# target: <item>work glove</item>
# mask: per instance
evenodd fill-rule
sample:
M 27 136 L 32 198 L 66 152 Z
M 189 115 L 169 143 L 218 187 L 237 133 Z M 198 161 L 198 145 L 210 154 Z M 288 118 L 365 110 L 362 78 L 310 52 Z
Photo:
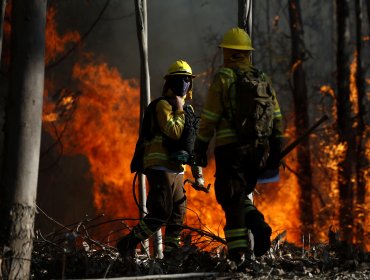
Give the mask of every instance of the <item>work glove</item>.
M 208 166 L 207 165 L 207 151 L 209 143 L 207 142 L 202 141 L 197 138 L 194 145 L 194 165 L 204 167 Z
M 204 180 L 202 169 L 202 167 L 193 165 L 191 168 L 192 175 L 195 180 L 196 184 L 199 186 L 204 186 L 205 181 Z
M 261 154 L 261 158 L 259 163 L 258 166 L 259 170 L 261 170 L 265 169 L 267 165 L 267 161 L 269 157 L 270 147 L 268 146 L 264 148 Z
M 279 167 L 281 163 L 281 156 L 282 144 L 283 140 L 280 136 L 279 138 L 274 137 L 269 140 L 270 149 L 269 154 L 269 155 L 266 162 L 266 168 L 269 169 L 275 169 Z
M 181 150 L 170 154 L 170 160 L 180 164 L 186 164 L 188 163 L 190 159 L 190 154 L 183 150 Z

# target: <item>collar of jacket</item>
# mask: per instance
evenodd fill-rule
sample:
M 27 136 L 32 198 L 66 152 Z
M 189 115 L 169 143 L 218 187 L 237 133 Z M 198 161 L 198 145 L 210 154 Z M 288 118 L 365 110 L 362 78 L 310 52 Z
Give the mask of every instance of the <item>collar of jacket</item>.
M 224 62 L 224 67 L 225 67 L 233 69 L 237 69 L 235 68 L 246 70 L 253 68 L 253 65 L 248 58 L 244 57 L 241 58 L 236 60 L 235 59 L 231 59 Z

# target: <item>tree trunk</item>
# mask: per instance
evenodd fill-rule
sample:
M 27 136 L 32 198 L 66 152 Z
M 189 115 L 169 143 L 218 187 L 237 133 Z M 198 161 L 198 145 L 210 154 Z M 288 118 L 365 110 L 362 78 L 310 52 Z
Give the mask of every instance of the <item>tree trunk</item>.
M 140 89 L 140 126 L 141 128 L 142 119 L 146 108 L 150 102 L 150 84 L 149 67 L 148 58 L 147 19 L 147 5 L 146 0 L 135 0 L 135 4 L 137 27 L 137 33 L 139 45 L 140 55 L 141 68 Z M 140 204 L 142 209 L 146 209 L 146 193 L 145 178 L 144 174 L 139 174 L 139 194 Z M 162 235 L 161 230 L 158 230 L 155 235 L 154 240 L 154 253 L 156 257 L 163 258 L 162 241 Z M 146 240 L 145 246 L 147 249 L 149 244 Z M 140 212 L 140 216 L 144 217 L 145 213 Z
M 6 196 L 6 206 L 3 218 L 7 220 L 6 227 L 1 229 L 6 231 L 6 244 L 9 249 L 6 253 L 6 270 L 2 270 L 4 278 L 13 279 L 29 279 L 30 273 L 30 263 L 33 244 L 34 230 L 34 223 L 41 135 L 43 90 L 44 86 L 44 67 L 46 8 L 46 0 L 13 0 L 12 21 L 12 42 L 10 88 L 10 92 L 7 103 L 5 126 L 5 142 L 4 171 L 2 183 Z
M 289 17 L 290 21 L 292 57 L 291 61 L 292 83 L 292 87 L 295 115 L 295 120 L 296 134 L 299 134 L 299 131 L 306 131 L 309 127 L 308 103 L 307 96 L 306 75 L 303 63 L 305 59 L 306 52 L 304 42 L 304 33 L 299 0 L 289 0 Z M 310 234 L 314 233 L 313 228 L 313 217 L 312 190 L 313 189 L 309 138 L 307 136 L 297 148 L 297 168 L 298 182 L 301 190 L 299 204 L 300 202 L 300 213 L 303 234 Z
M 365 153 L 365 122 L 364 118 L 366 113 L 365 103 L 366 93 L 366 89 L 364 72 L 362 64 L 362 48 L 363 50 L 362 41 L 362 6 L 360 0 L 355 0 L 356 30 L 356 47 L 357 59 L 356 76 L 357 98 L 358 107 L 357 118 L 357 136 L 356 145 L 357 149 L 356 158 L 356 175 L 357 183 L 356 206 L 356 214 L 357 218 L 356 223 L 356 243 L 362 246 L 364 245 L 364 237 L 365 213 L 366 183 L 366 178 L 365 169 L 367 165 L 366 162 L 367 161 Z
M 238 27 L 245 30 L 249 35 L 252 40 L 252 8 L 253 4 L 252 0 L 238 0 Z M 253 235 L 249 229 L 248 231 L 248 236 L 251 249 L 253 249 L 254 245 L 254 240 Z M 248 195 L 248 197 L 253 203 L 253 191 L 252 193 Z M 251 54 L 251 61 L 252 59 L 253 58 Z
M 368 23 L 370 26 L 370 0 L 368 0 L 366 1 L 367 5 L 367 11 Z M 369 32 L 370 34 L 370 31 Z
M 344 240 L 351 243 L 353 239 L 353 209 L 354 183 L 352 179 L 354 174 L 353 167 L 355 151 L 354 147 L 355 139 L 354 127 L 352 121 L 350 95 L 350 85 L 349 81 L 350 73 L 350 58 L 352 54 L 350 44 L 349 0 L 336 0 L 337 18 L 337 106 L 337 126 L 339 139 L 339 143 L 346 144 L 346 150 L 344 151 L 343 160 L 338 162 L 338 183 L 340 204 L 339 215 L 339 222 L 342 235 Z
M 0 0 L 1 17 L 0 22 L 0 67 L 1 65 L 3 39 L 4 21 L 6 2 L 6 0 Z M 5 206 L 4 204 L 6 200 L 5 197 L 5 192 L 4 188 L 1 183 L 0 188 L 0 225 L 2 220 L 4 220 L 3 213 L 3 209 Z M 1 249 L 4 244 L 1 240 L 4 240 L 5 236 L 4 235 L 4 230 L 0 230 L 0 255 L 2 254 L 2 249 Z M 0 162 L 0 178 L 2 178 L 3 171 L 3 167 L 4 161 Z M 5 149 L 4 149 L 2 141 L 0 141 L 1 145 L 0 150 L 0 155 L 2 156 Z M 0 137 L 2 138 L 2 133 L 0 133 Z M 1 278 L 1 273 L 0 276 Z
M 249 35 L 252 39 L 252 10 L 253 12 L 252 5 L 252 0 L 238 0 L 238 27 L 245 30 Z
M 270 76 L 273 70 L 272 63 L 272 44 L 273 38 L 272 40 L 271 25 L 270 6 L 270 0 L 266 0 L 266 24 L 267 28 L 268 44 L 268 73 L 270 73 Z
M 1 64 L 2 49 L 3 39 L 4 21 L 5 11 L 6 4 L 6 0 L 0 0 L 0 11 L 1 15 L 0 22 L 0 66 Z

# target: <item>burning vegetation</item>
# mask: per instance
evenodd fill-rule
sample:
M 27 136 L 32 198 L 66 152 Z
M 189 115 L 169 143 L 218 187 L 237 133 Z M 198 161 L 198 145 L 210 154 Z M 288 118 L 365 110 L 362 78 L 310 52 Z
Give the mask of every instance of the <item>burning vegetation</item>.
M 133 175 L 128 172 L 139 129 L 139 85 L 137 80 L 124 79 L 118 70 L 96 58 L 94 54 L 79 51 L 79 58 L 72 66 L 70 87 L 58 86 L 51 76 L 46 76 L 43 117 L 43 128 L 59 144 L 55 146 L 64 157 L 84 156 L 88 161 L 90 174 L 93 180 L 93 195 L 97 218 L 88 219 L 69 225 L 63 225 L 50 218 L 50 223 L 56 224 L 61 228 L 48 234 L 38 231 L 35 239 L 32 263 L 32 279 L 113 277 L 139 275 L 198 272 L 210 276 L 242 277 L 242 273 L 259 277 L 293 278 L 340 277 L 350 274 L 359 279 L 366 279 L 370 273 L 370 254 L 365 252 L 370 249 L 370 225 L 369 211 L 370 175 L 368 165 L 370 158 L 370 126 L 367 124 L 359 142 L 363 150 L 365 164 L 362 168 L 362 175 L 365 179 L 365 200 L 354 199 L 354 223 L 354 231 L 363 230 L 362 240 L 355 234 L 351 244 L 341 241 L 338 235 L 340 229 L 338 171 L 348 149 L 348 143 L 340 141 L 335 125 L 337 117 L 336 92 L 330 85 L 322 85 L 318 91 L 322 94 L 321 110 L 331 116 L 330 122 L 310 137 L 315 186 L 312 195 L 314 202 L 314 232 L 302 232 L 299 204 L 300 190 L 295 170 L 297 158 L 293 151 L 286 159 L 280 182 L 258 186 L 254 200 L 274 230 L 272 248 L 262 259 L 248 261 L 239 271 L 226 259 L 223 229 L 225 224 L 223 211 L 216 201 L 214 191 L 206 194 L 185 186 L 188 199 L 188 207 L 183 236 L 183 246 L 179 250 L 178 258 L 171 260 L 154 259 L 141 254 L 137 259 L 120 259 L 114 246 L 117 238 L 127 231 L 137 221 L 138 209 L 133 198 Z M 76 30 L 61 34 L 57 32 L 56 10 L 51 6 L 48 11 L 47 26 L 46 64 L 51 65 L 66 53 L 74 44 L 81 44 L 81 36 Z M 358 127 L 359 104 L 356 83 L 357 53 L 354 53 L 350 76 L 351 86 L 351 103 L 354 120 L 353 128 Z M 215 166 L 212 158 L 208 167 L 204 170 L 206 182 L 213 182 Z M 286 139 L 294 139 L 297 133 L 290 122 L 285 132 Z M 6 34 L 10 32 L 10 25 L 5 25 Z M 192 176 L 188 170 L 185 177 Z M 356 186 L 355 194 L 361 192 Z
M 62 144 L 64 156 L 84 155 L 90 164 L 90 172 L 93 178 L 94 202 L 97 212 L 113 218 L 137 217 L 138 210 L 132 197 L 132 185 L 133 175 L 129 173 L 129 166 L 137 138 L 139 121 L 139 89 L 137 80 L 124 80 L 118 71 L 95 58 L 94 54 L 79 53 L 81 58 L 74 65 L 71 71 L 73 89 L 57 89 L 52 80 L 47 79 L 44 103 L 44 129 Z M 288 241 L 302 246 L 302 238 L 310 236 L 313 242 L 326 242 L 329 227 L 339 228 L 337 207 L 338 203 L 337 175 L 338 165 L 346 151 L 347 143 L 339 143 L 333 124 L 336 118 L 335 91 L 328 85 L 320 87 L 324 99 L 329 99 L 332 105 L 325 109 L 332 117 L 331 122 L 311 137 L 314 160 L 316 186 L 313 195 L 315 202 L 315 225 L 314 232 L 308 233 L 301 232 L 300 210 L 298 201 L 300 189 L 294 172 L 297 160 L 294 152 L 286 159 L 280 182 L 259 186 L 254 201 L 260 208 L 275 231 L 274 236 L 286 231 L 286 237 Z M 222 210 L 216 202 L 213 191 L 208 194 L 200 193 L 186 186 L 189 204 L 186 224 L 192 227 L 209 230 L 222 238 L 224 222 Z M 74 44 L 80 44 L 80 36 L 75 30 L 62 35 L 58 33 L 55 18 L 56 11 L 50 7 L 47 22 L 47 62 L 51 64 L 66 52 Z M 214 164 L 211 159 L 210 166 L 205 169 L 205 182 L 213 182 Z M 293 139 L 297 134 L 292 127 L 288 126 L 285 133 L 287 139 Z M 356 114 L 356 90 L 352 89 L 351 94 L 352 103 Z M 366 159 L 370 158 L 369 139 L 365 140 Z M 351 72 L 351 87 L 355 88 L 354 83 L 355 72 Z M 367 249 L 369 245 L 368 232 L 363 243 Z M 369 187 L 369 174 L 366 172 L 367 184 Z M 367 206 L 366 202 L 364 212 L 368 214 Z M 355 54 L 353 64 L 357 62 Z M 370 223 L 366 220 L 365 225 Z
M 229 261 L 224 250 L 224 240 L 210 231 L 184 226 L 183 237 L 184 243 L 172 258 L 162 259 L 153 258 L 138 251 L 136 258 L 121 258 L 113 245 L 115 240 L 109 238 L 93 239 L 93 232 L 109 228 L 125 228 L 130 219 L 107 220 L 103 215 L 92 219 L 87 219 L 74 224 L 61 226 L 59 230 L 44 235 L 38 231 L 35 240 L 31 267 L 32 279 L 101 278 L 137 276 L 135 277 L 145 276 L 152 275 L 153 279 L 168 278 L 169 274 L 173 274 L 173 279 L 180 277 L 190 279 L 214 279 L 218 277 L 225 279 L 245 279 L 246 274 L 255 279 L 294 279 L 298 277 L 302 279 L 320 279 L 324 278 L 337 279 L 367 279 L 370 275 L 370 254 L 343 242 L 338 239 L 338 234 L 330 229 L 328 233 L 328 243 L 313 243 L 308 237 L 303 247 L 298 247 L 286 241 L 286 231 L 282 232 L 273 239 L 271 250 L 261 258 L 248 260 L 242 266 L 237 268 L 234 263 Z M 114 232 L 110 232 L 113 237 Z

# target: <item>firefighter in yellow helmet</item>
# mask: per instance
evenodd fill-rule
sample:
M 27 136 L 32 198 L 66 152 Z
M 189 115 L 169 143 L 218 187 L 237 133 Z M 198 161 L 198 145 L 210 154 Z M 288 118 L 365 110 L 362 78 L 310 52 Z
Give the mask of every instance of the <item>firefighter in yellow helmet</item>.
M 247 234 L 249 228 L 254 236 L 254 255 L 258 257 L 266 253 L 270 247 L 271 228 L 265 221 L 261 212 L 257 210 L 248 196 L 255 188 L 259 174 L 266 168 L 278 168 L 281 145 L 282 129 L 282 118 L 275 92 L 268 77 L 253 66 L 251 60 L 251 53 L 254 49 L 250 37 L 242 28 L 232 28 L 224 35 L 219 47 L 223 48 L 223 65 L 216 74 L 210 86 L 202 112 L 200 124 L 195 144 L 196 162 L 204 168 L 207 164 L 207 151 L 210 140 L 215 136 L 215 147 L 214 151 L 216 164 L 215 185 L 216 199 L 225 212 L 226 222 L 224 230 L 230 259 L 240 264 L 249 248 Z M 268 137 L 255 137 L 254 132 L 241 136 L 242 125 L 237 125 L 241 110 L 237 111 L 237 107 L 248 108 L 248 104 L 241 102 L 252 93 L 248 89 L 238 94 L 236 89 L 241 89 L 237 82 L 238 77 L 246 77 L 260 86 L 261 92 L 266 95 L 266 99 L 270 100 L 270 128 Z M 254 120 L 246 120 L 246 126 Z M 263 130 L 260 135 L 267 135 Z
M 198 120 L 195 116 L 193 108 L 184 102 L 192 98 L 192 89 L 194 76 L 190 66 L 185 60 L 178 60 L 170 66 L 164 78 L 165 82 L 163 87 L 162 96 L 152 101 L 146 109 L 144 116 L 138 141 L 136 147 L 135 154 L 131 163 L 131 171 L 145 174 L 149 184 L 149 191 L 147 199 L 147 214 L 131 231 L 128 235 L 121 238 L 117 243 L 117 249 L 122 256 L 134 256 L 137 245 L 151 236 L 164 225 L 166 225 L 164 243 L 164 255 L 170 255 L 179 246 L 181 229 L 186 209 L 186 198 L 183 186 L 184 164 L 191 164 L 190 159 L 193 150 Z M 196 174 L 196 181 L 200 184 L 204 183 L 200 167 L 192 167 Z M 142 146 L 142 152 L 139 151 Z

